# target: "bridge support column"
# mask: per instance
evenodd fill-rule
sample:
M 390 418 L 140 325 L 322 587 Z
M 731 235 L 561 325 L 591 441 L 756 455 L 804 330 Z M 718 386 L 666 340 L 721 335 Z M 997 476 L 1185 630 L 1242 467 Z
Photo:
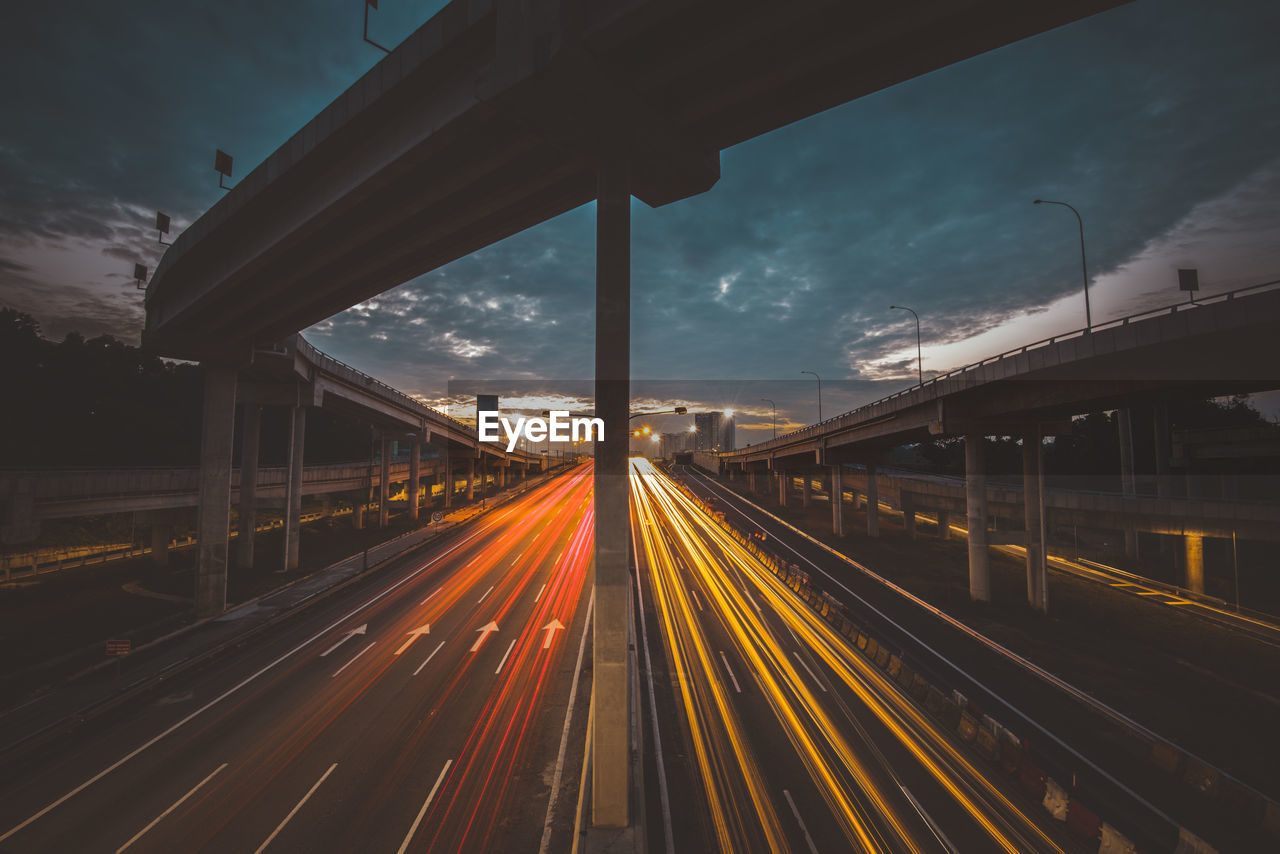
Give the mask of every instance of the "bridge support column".
M 288 448 L 285 507 L 283 513 L 284 522 L 283 571 L 295 570 L 299 564 L 301 498 L 304 460 L 306 409 L 302 406 L 293 406 L 290 411 L 290 430 Z
M 413 522 L 417 522 L 419 518 L 419 502 L 421 487 L 421 453 L 422 447 L 421 440 L 416 437 L 411 440 L 410 447 L 410 462 L 409 479 L 407 485 L 407 490 L 409 519 Z
M 811 495 L 812 489 L 811 476 L 809 472 L 805 471 L 802 476 L 802 484 L 801 499 L 803 508 L 808 509 L 811 502 Z
M 452 463 L 452 458 L 449 453 L 447 446 L 444 451 L 442 480 L 443 488 L 443 506 L 446 510 L 453 507 L 453 497 L 454 479 Z
M 941 510 L 936 513 L 937 523 L 937 534 L 938 538 L 944 540 L 949 539 L 950 535 L 950 512 Z
M 1036 610 L 1048 613 L 1047 564 L 1045 550 L 1045 532 L 1043 502 L 1043 450 L 1041 433 L 1037 430 L 1024 436 L 1022 442 L 1024 513 L 1027 539 L 1026 547 L 1027 594 L 1029 604 Z
M 780 506 L 785 508 L 787 505 L 787 500 L 790 483 L 790 476 L 788 472 L 784 470 L 776 470 L 776 474 L 778 490 L 778 501 Z
M 204 370 L 203 414 L 198 504 L 196 576 L 194 602 L 197 618 L 219 616 L 226 608 L 226 589 L 229 542 L 230 500 L 237 376 L 236 369 L 205 364 Z
M 965 465 L 970 586 L 971 600 L 986 602 L 990 600 L 989 557 L 987 543 L 987 507 L 984 436 L 980 434 L 967 434 L 964 441 L 965 451 Z
M 172 539 L 172 524 L 168 522 L 163 522 L 156 519 L 151 526 L 151 559 L 158 568 L 169 568 L 169 546 Z
M 362 496 L 353 500 L 352 505 L 352 524 L 354 530 L 363 530 L 365 526 L 366 506 Z
M 1117 410 L 1117 424 L 1118 430 L 1122 491 L 1125 496 L 1136 496 L 1136 483 L 1133 446 L 1132 412 L 1128 407 Z M 1134 525 L 1129 523 L 1124 525 L 1125 553 L 1129 559 L 1136 561 L 1139 557 L 1138 534 Z
M 595 379 L 597 415 L 603 417 L 606 438 L 596 443 L 594 476 L 595 540 L 595 611 L 593 633 L 592 823 L 597 826 L 622 827 L 630 825 L 631 775 L 630 714 L 631 708 L 628 649 L 630 631 L 629 514 L 628 464 L 630 249 L 630 165 L 622 159 L 607 159 L 599 168 L 597 185 Z
M 237 557 L 237 565 L 242 568 L 251 568 L 254 561 L 254 543 L 256 531 L 256 489 L 258 474 L 261 416 L 261 405 L 247 402 L 243 407 L 242 418 L 242 448 L 239 487 Z
M 476 467 L 474 457 L 468 459 L 467 475 L 466 480 L 466 497 L 468 501 L 473 501 L 475 496 L 476 474 Z
M 870 462 L 866 463 L 867 480 L 866 509 L 867 515 L 867 533 L 869 537 L 878 537 L 879 533 L 878 515 L 879 511 L 878 490 L 876 463 Z
M 1170 457 L 1172 452 L 1169 427 L 1168 404 L 1161 403 L 1153 407 L 1154 457 L 1156 480 L 1156 495 L 1161 498 L 1171 497 L 1173 493 L 1169 470 Z M 1163 535 L 1157 535 L 1161 553 L 1168 554 L 1170 547 L 1170 538 Z
M 904 532 L 911 538 L 915 540 L 917 527 L 916 526 L 917 519 L 913 501 L 906 492 L 901 493 L 901 507 L 903 515 Z
M 497 485 L 498 489 L 505 489 L 506 485 L 506 478 L 507 466 L 500 466 L 497 471 Z
M 756 474 L 754 470 L 748 470 L 747 474 L 748 478 L 748 491 L 753 494 L 756 492 Z
M 378 497 L 379 506 L 378 511 L 378 528 L 383 529 L 389 526 L 389 518 L 390 440 L 385 435 L 380 438 L 379 448 L 380 454 Z
M 1196 534 L 1185 534 L 1186 588 L 1195 593 L 1204 593 L 1204 557 L 1203 536 Z
M 843 518 L 843 490 L 841 466 L 837 464 L 831 467 L 829 495 L 832 515 L 832 529 L 834 536 L 844 537 Z

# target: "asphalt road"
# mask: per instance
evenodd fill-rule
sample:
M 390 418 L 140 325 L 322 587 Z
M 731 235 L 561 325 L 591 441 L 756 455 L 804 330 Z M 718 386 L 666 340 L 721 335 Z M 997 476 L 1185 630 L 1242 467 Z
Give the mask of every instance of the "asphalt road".
M 165 691 L 95 722 L 0 772 L 0 850 L 8 852 L 509 851 L 566 850 L 571 840 L 573 804 L 562 797 L 548 826 L 550 793 L 575 786 L 589 684 L 578 686 L 573 720 L 577 746 L 566 751 L 567 717 L 590 613 L 591 473 L 589 464 L 511 501 L 458 532 L 281 623 L 213 664 L 173 679 Z
M 675 691 L 664 748 L 672 775 L 697 779 L 701 802 L 668 798 L 675 850 L 912 851 L 1080 851 L 1037 805 L 1015 795 L 1006 780 L 994 779 L 866 660 L 647 461 L 634 459 L 632 494 L 637 561 L 651 620 L 647 634 L 668 669 L 654 665 L 655 681 Z M 700 838 L 689 834 L 690 811 L 702 815 Z

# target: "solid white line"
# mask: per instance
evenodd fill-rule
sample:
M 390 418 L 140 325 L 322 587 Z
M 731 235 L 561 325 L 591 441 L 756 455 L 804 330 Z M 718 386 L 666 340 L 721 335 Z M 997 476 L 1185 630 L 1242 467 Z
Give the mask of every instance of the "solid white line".
M 636 589 L 640 629 L 645 661 L 646 675 L 655 747 L 655 758 L 663 817 L 664 837 L 666 854 L 675 854 L 671 810 L 656 705 L 651 656 L 649 648 L 642 590 L 643 586 L 639 573 L 638 547 L 634 536 L 632 541 L 636 570 Z
M 925 811 L 917 800 L 905 786 L 899 783 L 900 788 L 921 817 L 928 825 L 940 843 L 944 845 L 952 854 L 960 854 L 955 847 L 930 815 Z
M 810 675 L 818 686 L 823 692 L 827 692 L 827 688 L 822 683 L 814 672 L 803 659 L 797 651 L 793 651 L 793 655 L 801 665 Z
M 404 854 L 413 836 L 418 828 L 428 809 L 438 791 L 453 760 L 449 759 L 445 764 L 427 798 L 398 850 L 397 854 Z
M 818 851 L 810 834 L 804 822 L 799 813 L 795 803 L 788 789 L 783 789 L 783 793 L 803 833 L 806 842 L 811 854 L 818 854 Z
M 720 651 L 719 653 L 722 660 L 737 693 L 741 693 L 741 688 L 728 662 L 724 652 Z
M 694 596 L 695 603 L 700 611 L 704 610 L 699 598 L 693 588 L 690 588 L 690 593 Z
M 270 835 L 254 853 L 261 854 L 314 793 L 338 765 L 334 762 L 323 775 L 315 782 L 311 788 L 280 823 Z
M 227 763 L 225 762 L 148 824 L 133 837 L 116 850 L 116 854 L 124 851 L 195 793 L 221 771 L 227 767 Z
M 584 655 L 587 636 L 590 627 L 594 602 L 594 586 L 590 597 L 569 697 L 565 720 L 552 783 L 539 854 L 547 854 L 552 831 L 552 823 L 562 778 L 570 726 Z
M 482 603 L 487 596 L 491 593 L 496 585 L 492 585 L 478 601 L 477 604 Z
M 546 584 L 544 583 L 540 589 L 535 597 L 535 605 L 539 601 L 540 597 L 545 590 Z
M 441 641 L 437 647 L 428 656 L 414 672 L 412 675 L 416 676 L 445 644 L 445 641 Z
M 183 726 L 204 712 L 221 702 L 329 632 L 366 608 L 417 577 L 429 567 L 483 534 L 488 533 L 489 528 L 482 528 L 426 563 L 380 593 L 373 596 L 335 621 L 230 688 L 203 706 L 191 713 L 95 775 L 0 836 L 2 842 L 51 811 Z
M 495 675 L 500 673 L 518 638 L 512 641 L 497 668 L 495 671 Z
M 332 678 L 336 678 L 339 674 L 353 663 L 373 646 L 377 642 L 375 641 L 371 642 L 353 657 L 345 664 L 332 674 Z

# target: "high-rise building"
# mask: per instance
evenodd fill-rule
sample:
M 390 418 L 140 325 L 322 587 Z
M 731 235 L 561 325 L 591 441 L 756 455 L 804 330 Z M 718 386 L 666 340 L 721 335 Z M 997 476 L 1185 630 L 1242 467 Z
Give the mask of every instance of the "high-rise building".
M 705 413 L 695 413 L 694 418 L 696 431 L 694 449 L 723 451 L 734 449 L 734 420 L 731 415 L 726 417 L 724 413 L 717 411 Z

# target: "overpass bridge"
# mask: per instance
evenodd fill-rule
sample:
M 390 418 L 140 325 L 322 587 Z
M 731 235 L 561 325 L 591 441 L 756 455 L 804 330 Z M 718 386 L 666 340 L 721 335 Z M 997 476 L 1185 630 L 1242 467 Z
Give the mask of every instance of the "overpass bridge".
M 196 574 L 211 580 L 196 602 L 203 614 L 221 611 L 230 441 L 237 374 L 256 350 L 376 294 L 594 199 L 597 203 L 596 408 L 608 436 L 595 451 L 595 690 L 612 700 L 595 705 L 593 814 L 596 825 L 628 826 L 628 645 L 629 625 L 627 422 L 629 398 L 630 196 L 656 207 L 708 190 L 719 178 L 720 150 L 902 81 L 1115 6 L 1124 0 L 1076 0 L 1048 5 L 1002 0 L 851 3 L 840 0 L 798 0 L 786 3 L 727 0 L 453 0 L 248 175 L 173 242 L 147 289 L 144 344 L 161 353 L 206 363 L 205 470 L 215 474 L 201 502 L 201 540 Z
M 1256 392 L 1280 388 L 1280 362 L 1274 358 L 1274 342 L 1280 332 L 1280 283 L 1271 282 L 1191 303 L 1178 304 L 1037 342 L 944 374 L 854 410 L 766 441 L 719 455 L 714 467 L 754 478 L 758 472 L 779 472 L 783 499 L 787 472 L 829 466 L 833 495 L 839 492 L 846 462 L 865 466 L 869 533 L 876 534 L 877 465 L 889 448 L 944 437 L 962 436 L 965 440 L 965 512 L 968 517 L 971 597 L 989 600 L 988 544 L 991 510 L 983 450 L 985 435 L 1020 436 L 1023 441 L 1023 505 L 1028 567 L 1028 599 L 1035 608 L 1047 609 L 1044 548 L 1045 510 L 1041 448 L 1045 436 L 1069 433 L 1072 415 L 1109 409 L 1120 409 L 1122 435 L 1132 406 L 1155 406 L 1158 496 L 1145 503 L 1133 490 L 1132 435 L 1121 436 L 1125 504 L 1116 508 L 1129 531 L 1145 529 L 1186 535 L 1188 588 L 1203 589 L 1202 537 L 1219 532 L 1206 505 L 1190 501 L 1176 506 L 1171 500 L 1170 445 L 1166 408 L 1169 400 Z M 843 535 L 842 502 L 832 502 L 833 532 Z

